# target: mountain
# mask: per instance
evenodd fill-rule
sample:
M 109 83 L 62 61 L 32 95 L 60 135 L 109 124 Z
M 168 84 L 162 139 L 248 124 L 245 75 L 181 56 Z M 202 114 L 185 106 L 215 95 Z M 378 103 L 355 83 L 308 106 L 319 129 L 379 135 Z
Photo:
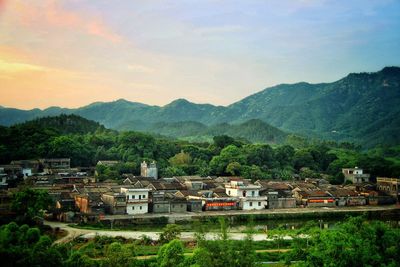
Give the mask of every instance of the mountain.
M 10 125 L 39 117 L 62 114 L 75 114 L 99 122 L 109 128 L 118 129 L 132 129 L 162 133 L 169 133 L 174 136 L 186 136 L 190 133 L 199 132 L 203 135 L 204 130 L 217 132 L 215 125 L 220 128 L 227 123 L 232 127 L 244 123 L 250 120 L 250 124 L 261 121 L 287 132 L 297 133 L 312 137 L 341 141 L 349 141 L 368 146 L 373 146 L 377 144 L 400 144 L 400 125 L 400 67 L 386 67 L 380 71 L 372 73 L 353 73 L 335 82 L 329 83 L 311 84 L 303 82 L 294 84 L 281 84 L 264 90 L 243 99 L 226 107 L 192 103 L 184 99 L 178 99 L 163 107 L 153 106 L 127 101 L 122 99 L 111 102 L 97 102 L 78 109 L 65 109 L 54 107 L 43 110 L 35 109 L 27 111 L 9 108 L 0 108 L 0 125 Z
M 230 116 L 233 116 L 235 121 L 244 121 L 250 118 L 259 118 L 281 129 L 310 136 L 336 140 L 345 140 L 372 145 L 383 143 L 399 143 L 400 135 L 397 134 L 400 126 L 399 120 L 400 110 L 400 68 L 394 67 L 387 67 L 377 73 L 367 73 L 351 74 L 340 80 L 332 83 L 318 84 L 301 83 L 290 85 L 279 85 L 248 97 L 228 107 Z
M 151 124 L 144 124 L 140 122 L 133 123 L 122 128 L 122 130 L 131 130 L 148 132 L 176 138 L 184 138 L 192 140 L 202 140 L 207 141 L 212 140 L 212 136 L 223 135 L 228 135 L 234 137 L 245 139 L 252 142 L 263 143 L 279 143 L 284 141 L 288 134 L 260 120 L 253 119 L 240 124 L 232 124 L 224 123 L 208 126 L 199 122 L 191 121 L 169 122 L 171 123 L 162 122 Z
M 104 131 L 107 129 L 105 127 L 94 121 L 89 120 L 73 114 L 69 115 L 62 114 L 62 115 L 51 117 L 43 117 L 12 126 L 8 129 L 15 131 L 19 131 L 26 132 L 31 130 L 29 129 L 38 129 L 49 130 L 53 131 L 58 134 L 80 134 L 93 133 L 97 131 Z

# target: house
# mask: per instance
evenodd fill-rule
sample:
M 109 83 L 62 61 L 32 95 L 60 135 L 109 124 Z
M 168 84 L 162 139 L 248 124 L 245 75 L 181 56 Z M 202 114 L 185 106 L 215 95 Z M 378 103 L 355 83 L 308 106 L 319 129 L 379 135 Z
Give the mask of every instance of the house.
M 75 202 L 74 195 L 67 191 L 63 190 L 62 190 L 58 196 L 56 198 L 56 204 L 54 213 L 53 213 L 57 220 L 65 222 L 73 222 L 75 218 L 76 210 L 77 212 L 77 207 L 75 206 Z
M 397 178 L 377 177 L 377 190 L 381 192 L 385 192 L 385 193 L 394 197 L 397 201 L 398 203 L 400 200 L 400 179 L 398 178 Z
M 354 168 L 346 168 L 342 169 L 342 173 L 343 173 L 345 177 L 345 181 L 349 181 L 355 184 L 358 183 L 367 183 L 369 182 L 370 174 L 363 173 L 363 169 L 356 167 Z
M 206 211 L 219 211 L 230 210 L 234 210 L 238 209 L 238 202 L 237 198 L 231 198 L 233 197 L 225 198 L 212 198 L 201 197 L 202 203 L 203 209 Z M 190 196 L 189 201 L 195 198 L 191 197 Z
M 204 185 L 203 181 L 195 180 L 187 180 L 189 181 L 185 181 L 184 183 L 187 188 L 187 189 L 192 190 L 200 190 L 204 189 Z
M 123 187 L 122 187 L 121 189 L 121 193 L 125 194 L 126 200 L 126 213 L 131 215 L 138 214 L 143 214 L 148 213 L 149 209 L 148 210 L 149 204 L 149 193 L 150 189 L 146 188 Z
M 105 206 L 102 197 L 103 194 L 109 191 L 109 189 L 104 187 L 94 186 L 74 186 L 72 192 L 76 193 L 75 198 L 75 204 L 81 213 L 90 214 L 96 214 L 101 215 L 105 213 Z
M 141 164 L 141 176 L 146 177 L 152 177 L 152 178 L 157 180 L 158 178 L 158 170 L 156 164 L 156 162 L 154 161 L 148 165 L 145 160 Z
M 50 159 L 40 159 L 39 161 L 42 166 L 43 166 L 44 172 L 48 174 L 52 174 L 60 172 L 67 172 L 71 169 L 70 164 L 70 158 L 52 158 Z
M 251 210 L 255 209 L 257 210 L 264 209 L 267 205 L 267 197 L 260 196 L 259 193 L 261 186 L 250 184 L 245 185 L 243 181 L 239 180 L 232 180 L 227 184 L 225 186 L 226 194 L 231 197 L 239 198 L 239 207 L 244 210 Z
M 166 196 L 170 203 L 170 212 L 175 213 L 183 213 L 187 211 L 187 202 L 186 198 L 182 197 L 178 197 L 170 193 L 167 193 Z
M 332 187 L 328 189 L 329 194 L 333 196 L 335 199 L 335 204 L 338 206 L 357 206 L 366 205 L 367 201 L 365 196 L 361 195 L 355 191 L 353 190 L 342 188 Z
M 10 165 L 18 166 L 22 168 L 22 174 L 23 174 L 25 178 L 31 176 L 32 176 L 33 173 L 38 173 L 41 168 L 41 165 L 39 160 L 13 160 L 15 161 L 11 161 Z
M 109 192 L 102 194 L 102 199 L 104 203 L 106 213 L 112 214 L 114 215 L 121 214 L 125 214 L 127 210 L 127 205 L 126 198 L 125 194 L 121 193 L 118 189 L 119 188 L 114 188 L 116 189 L 113 189 Z
M 23 169 L 21 166 L 17 165 L 13 165 L 9 164 L 11 165 L 0 165 L 0 173 L 5 174 L 9 177 L 14 178 L 19 176 L 22 177 L 23 175 L 22 173 Z
M 169 213 L 170 211 L 170 202 L 166 199 L 165 194 L 165 192 L 159 191 L 151 192 L 150 190 L 151 198 L 150 207 L 150 211 L 154 213 Z
M 192 212 L 201 212 L 202 210 L 202 201 L 200 200 L 192 199 L 188 199 L 187 202 L 187 211 Z
M 294 197 L 296 198 L 296 202 L 300 205 L 303 205 L 307 207 L 331 207 L 336 205 L 336 203 L 334 197 L 330 195 L 330 194 L 326 192 L 321 190 L 303 191 L 295 190 L 294 193 Z
M 296 199 L 289 194 L 285 193 L 285 191 L 269 191 L 266 193 L 267 199 L 267 204 L 268 202 L 267 208 L 270 209 L 276 209 L 295 208 L 296 206 Z

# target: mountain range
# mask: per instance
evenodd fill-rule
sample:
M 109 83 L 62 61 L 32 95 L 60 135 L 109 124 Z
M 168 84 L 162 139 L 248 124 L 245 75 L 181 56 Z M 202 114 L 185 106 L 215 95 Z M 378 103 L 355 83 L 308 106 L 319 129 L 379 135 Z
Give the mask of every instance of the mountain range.
M 75 114 L 100 123 L 106 127 L 118 130 L 137 130 L 178 137 L 201 137 L 224 133 L 235 135 L 253 135 L 252 141 L 261 141 L 266 140 L 279 141 L 288 133 L 294 133 L 315 138 L 354 142 L 368 147 L 380 144 L 400 144 L 400 67 L 385 67 L 381 71 L 370 73 L 353 73 L 335 82 L 314 84 L 303 82 L 292 84 L 282 84 L 262 90 L 228 106 L 216 106 L 209 104 L 195 104 L 181 98 L 161 107 L 132 102 L 122 99 L 111 102 L 98 102 L 76 109 L 69 109 L 57 107 L 52 107 L 45 109 L 22 110 L 11 108 L 0 107 L 0 125 L 7 126 L 44 116 L 54 116 L 62 114 Z M 270 134 L 270 138 L 259 138 L 264 134 Z

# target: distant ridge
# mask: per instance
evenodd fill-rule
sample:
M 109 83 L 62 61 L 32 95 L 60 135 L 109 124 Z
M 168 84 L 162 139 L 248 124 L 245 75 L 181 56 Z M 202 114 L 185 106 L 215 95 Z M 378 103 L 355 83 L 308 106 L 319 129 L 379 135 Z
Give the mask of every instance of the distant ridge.
M 174 123 L 191 121 L 206 125 L 208 130 L 217 124 L 226 123 L 230 125 L 236 125 L 256 119 L 286 132 L 297 133 L 308 136 L 339 141 L 348 141 L 358 143 L 368 147 L 378 144 L 400 144 L 400 71 L 400 67 L 385 67 L 381 71 L 366 73 L 352 73 L 335 82 L 329 83 L 311 84 L 304 82 L 293 84 L 283 84 L 267 88 L 226 107 L 207 104 L 196 104 L 183 99 L 178 99 L 162 107 L 132 102 L 122 99 L 111 102 L 98 102 L 76 109 L 69 109 L 54 107 L 43 110 L 35 109 L 27 111 L 10 108 L 0 108 L 0 125 L 10 125 L 45 116 L 53 116 L 61 114 L 76 114 L 85 118 L 99 122 L 109 128 L 118 129 L 139 129 L 143 131 L 174 131 L 174 135 L 185 135 L 187 124 L 183 124 L 174 130 Z M 158 123 L 166 123 L 158 129 L 153 126 Z

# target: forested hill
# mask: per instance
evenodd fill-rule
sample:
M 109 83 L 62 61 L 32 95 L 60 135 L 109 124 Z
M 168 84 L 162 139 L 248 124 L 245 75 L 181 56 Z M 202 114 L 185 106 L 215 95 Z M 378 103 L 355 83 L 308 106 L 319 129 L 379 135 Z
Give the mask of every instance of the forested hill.
M 192 103 L 183 99 L 178 99 L 163 107 L 153 106 L 121 100 L 105 103 L 99 102 L 77 109 L 66 109 L 54 107 L 43 110 L 36 109 L 28 111 L 6 108 L 0 108 L 0 125 L 6 126 L 43 116 L 52 116 L 60 114 L 75 114 L 99 122 L 109 128 L 116 129 L 135 129 L 148 132 L 150 128 L 161 134 L 165 127 L 153 127 L 158 123 L 196 122 L 204 124 L 209 128 L 216 124 L 227 123 L 236 125 L 252 119 L 258 119 L 286 132 L 296 133 L 314 137 L 339 141 L 350 141 L 369 147 L 379 144 L 400 144 L 400 137 L 398 133 L 400 129 L 400 67 L 387 67 L 378 72 L 351 74 L 340 80 L 332 83 L 310 84 L 305 82 L 294 84 L 281 84 L 264 90 L 226 107 Z M 175 128 L 175 136 L 181 136 L 186 134 L 187 130 L 183 128 Z M 170 125 L 167 131 L 172 131 Z
M 192 121 L 174 122 L 166 123 L 168 122 L 161 122 L 152 124 L 148 124 L 138 121 L 134 122 L 130 122 L 125 125 L 120 127 L 123 130 L 133 130 L 159 134 L 166 136 L 196 141 L 211 141 L 215 135 L 226 135 L 247 140 L 256 143 L 283 143 L 288 134 L 260 120 L 254 119 L 238 124 L 232 124 L 224 123 L 208 126 L 199 122 Z
M 360 142 L 365 145 L 388 144 L 400 144 L 399 132 L 400 128 L 400 67 L 388 67 L 376 73 L 367 73 L 351 74 L 341 80 L 331 83 L 317 84 L 301 83 L 289 85 L 279 85 L 257 93 L 229 106 L 224 116 L 226 120 L 243 121 L 253 118 L 259 118 L 278 128 L 297 133 L 334 140 L 346 140 L 354 142 Z
M 9 128 L 13 131 L 23 131 L 31 128 L 40 129 L 45 129 L 50 131 L 54 131 L 58 134 L 78 134 L 93 133 L 99 130 L 101 131 L 106 130 L 104 126 L 98 123 L 73 114 L 69 115 L 62 114 L 61 116 L 45 117 L 39 118 L 20 124 L 15 125 Z

